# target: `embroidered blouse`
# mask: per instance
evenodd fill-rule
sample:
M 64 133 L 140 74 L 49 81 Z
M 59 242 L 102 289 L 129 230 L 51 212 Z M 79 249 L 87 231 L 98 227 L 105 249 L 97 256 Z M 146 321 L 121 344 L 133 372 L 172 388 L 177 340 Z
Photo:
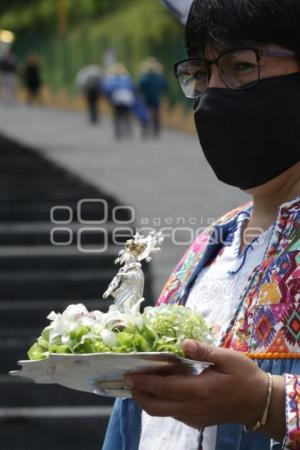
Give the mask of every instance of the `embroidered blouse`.
M 254 240 L 240 253 L 242 232 L 251 212 L 246 210 L 239 213 L 236 223 L 226 240 L 224 246 L 214 260 L 200 272 L 189 294 L 186 305 L 190 308 L 203 314 L 207 322 L 213 329 L 216 345 L 218 345 L 233 315 L 240 300 L 240 296 L 246 285 L 248 277 L 256 266 L 261 263 L 271 234 L 271 227 Z M 205 428 L 202 438 L 199 431 L 169 417 L 152 417 L 143 410 L 142 415 L 142 424 L 139 450 L 156 450 L 160 445 L 166 450 L 180 450 L 185 449 L 198 450 L 201 440 L 203 450 L 214 450 L 216 444 L 217 426 Z

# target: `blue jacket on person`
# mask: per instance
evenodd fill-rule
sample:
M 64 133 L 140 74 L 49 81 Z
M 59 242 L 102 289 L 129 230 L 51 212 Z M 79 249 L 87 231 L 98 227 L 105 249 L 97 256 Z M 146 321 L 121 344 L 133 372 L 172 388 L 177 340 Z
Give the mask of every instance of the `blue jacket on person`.
M 156 73 L 149 72 L 142 75 L 139 81 L 139 89 L 145 101 L 148 106 L 158 107 L 160 104 L 162 95 L 166 89 L 167 85 L 166 81 L 163 75 Z
M 129 91 L 134 94 L 135 93 L 135 89 L 134 84 L 130 76 L 126 74 L 117 74 L 119 75 L 114 75 L 107 78 L 105 80 L 103 84 L 103 89 L 108 98 L 111 98 L 115 92 L 121 90 L 125 90 Z

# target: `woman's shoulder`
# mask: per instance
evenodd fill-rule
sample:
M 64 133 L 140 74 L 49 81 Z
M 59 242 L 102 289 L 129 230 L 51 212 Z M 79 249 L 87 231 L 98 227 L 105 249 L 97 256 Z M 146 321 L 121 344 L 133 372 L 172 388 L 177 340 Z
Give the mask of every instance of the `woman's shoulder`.
M 209 243 L 214 243 L 219 244 L 218 239 L 212 239 L 213 230 L 221 227 L 225 227 L 231 224 L 241 212 L 245 211 L 249 211 L 252 207 L 252 202 L 248 202 L 224 214 L 218 219 L 213 222 L 208 226 L 202 229 L 200 233 L 196 236 L 193 242 L 187 249 L 177 266 L 177 269 L 181 267 L 183 262 L 190 259 L 190 254 L 197 255 L 202 255 L 205 251 Z
M 240 213 L 244 211 L 248 211 L 252 209 L 253 203 L 252 201 L 249 201 L 227 212 L 214 222 L 212 226 L 219 226 L 224 225 L 236 218 Z
M 157 304 L 180 301 L 184 293 L 185 288 L 191 277 L 194 270 L 200 261 L 205 262 L 208 256 L 207 251 L 214 254 L 215 248 L 219 247 L 220 241 L 218 231 L 214 237 L 213 232 L 219 227 L 225 227 L 231 224 L 240 213 L 245 210 L 251 208 L 252 203 L 247 203 L 228 212 L 200 232 L 190 246 L 186 250 L 170 276 L 158 300 Z M 212 246 L 211 251 L 209 247 Z

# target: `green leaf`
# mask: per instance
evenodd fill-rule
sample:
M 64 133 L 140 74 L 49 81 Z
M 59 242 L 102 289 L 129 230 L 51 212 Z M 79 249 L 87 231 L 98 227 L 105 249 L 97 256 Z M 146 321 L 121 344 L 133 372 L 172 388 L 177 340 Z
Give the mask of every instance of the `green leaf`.
M 48 341 L 44 339 L 42 338 L 44 337 L 40 337 L 37 342 L 39 346 L 44 350 L 42 351 L 47 351 L 48 349 Z
M 36 343 L 32 345 L 27 354 L 30 360 L 42 360 L 47 358 L 47 356 L 44 351 L 42 347 L 41 347 Z
M 45 341 L 49 342 L 49 335 L 52 328 L 51 326 L 47 326 L 42 332 L 41 336 Z
M 57 347 L 57 353 L 71 353 L 71 350 L 69 346 L 65 345 L 61 345 Z
M 136 351 L 145 352 L 150 351 L 152 348 L 147 341 L 142 335 L 138 334 L 136 334 L 134 338 L 134 343 Z
M 90 328 L 86 326 L 82 325 L 71 331 L 70 331 L 69 335 L 71 340 L 76 341 L 80 341 L 82 337 L 90 332 Z

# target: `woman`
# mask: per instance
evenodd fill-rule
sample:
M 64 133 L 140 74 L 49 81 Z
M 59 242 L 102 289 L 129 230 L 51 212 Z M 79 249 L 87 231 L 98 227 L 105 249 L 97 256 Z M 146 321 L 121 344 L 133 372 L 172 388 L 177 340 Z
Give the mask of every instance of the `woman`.
M 135 101 L 135 87 L 131 77 L 124 65 L 120 63 L 117 63 L 109 68 L 107 72 L 106 78 L 104 81 L 104 91 L 111 105 L 113 113 L 114 129 L 115 138 L 118 139 L 132 135 L 132 111 Z
M 23 74 L 24 84 L 27 91 L 27 103 L 30 104 L 39 101 L 41 86 L 42 86 L 41 74 L 41 70 L 39 60 L 37 55 L 33 53 L 30 53 L 27 58 L 23 70 Z
M 163 74 L 163 67 L 155 57 L 149 57 L 142 63 L 141 70 L 141 75 L 138 84 L 139 90 L 146 104 L 149 116 L 146 128 L 146 132 L 145 136 L 152 134 L 155 137 L 159 137 L 161 128 L 160 117 L 160 112 L 161 100 L 167 86 L 166 80 Z
M 252 195 L 253 202 L 229 213 L 196 239 L 171 276 L 157 303 L 181 302 L 202 312 L 215 329 L 218 345 L 212 346 L 185 340 L 184 350 L 188 358 L 214 363 L 199 376 L 172 376 L 136 375 L 125 378 L 134 398 L 116 402 L 104 446 L 105 450 L 109 449 L 236 450 L 300 449 L 300 147 L 299 107 L 300 101 L 300 36 L 298 29 L 300 18 L 300 3 L 296 0 L 194 0 L 185 31 L 188 58 L 175 65 L 175 73 L 185 94 L 195 100 L 195 123 L 203 151 L 219 179 Z

